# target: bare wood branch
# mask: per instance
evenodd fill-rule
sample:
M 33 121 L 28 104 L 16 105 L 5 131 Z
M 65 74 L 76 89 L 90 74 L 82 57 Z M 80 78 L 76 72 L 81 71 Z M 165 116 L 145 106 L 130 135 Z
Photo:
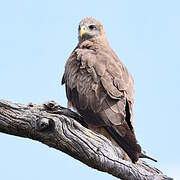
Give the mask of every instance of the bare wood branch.
M 77 159 L 89 166 L 98 170 L 102 171 L 107 172 L 114 176 L 122 179 L 133 180 L 146 180 L 173 179 L 167 177 L 159 170 L 155 168 L 150 166 L 144 162 L 134 164 L 128 161 L 123 160 L 124 152 L 120 148 L 113 146 L 109 140 L 103 136 L 92 131 L 86 128 L 86 124 L 84 123 L 82 118 L 77 114 L 68 109 L 64 108 L 52 101 L 42 105 L 38 105 L 32 104 L 26 105 L 17 103 L 13 103 L 8 101 L 0 100 L 0 132 L 18 136 L 28 138 L 39 141 L 49 146 L 57 149 L 64 152 Z

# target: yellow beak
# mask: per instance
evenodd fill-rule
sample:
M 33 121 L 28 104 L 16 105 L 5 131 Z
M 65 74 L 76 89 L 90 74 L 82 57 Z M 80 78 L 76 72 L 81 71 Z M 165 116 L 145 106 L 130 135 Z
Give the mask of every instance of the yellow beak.
M 80 37 L 82 37 L 86 32 L 87 34 L 87 28 L 84 26 L 82 26 L 80 30 Z

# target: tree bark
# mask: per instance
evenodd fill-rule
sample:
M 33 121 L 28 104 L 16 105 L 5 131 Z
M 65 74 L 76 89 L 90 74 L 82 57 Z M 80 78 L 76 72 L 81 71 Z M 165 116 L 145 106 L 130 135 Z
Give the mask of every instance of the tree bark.
M 16 103 L 8 102 L 10 101 L 0 100 L 0 132 L 31 139 L 39 141 L 49 146 L 64 152 L 77 159 L 87 165 L 91 167 L 101 171 L 106 172 L 118 178 L 130 180 L 147 180 L 172 179 L 163 174 L 161 171 L 156 168 L 152 167 L 143 161 L 139 161 L 136 165 L 129 161 L 123 160 L 124 156 L 124 151 L 120 148 L 112 145 L 112 144 L 107 138 L 88 129 L 82 118 L 74 112 L 59 105 L 53 101 L 48 102 L 41 105 L 33 104 L 32 103 L 27 105 Z

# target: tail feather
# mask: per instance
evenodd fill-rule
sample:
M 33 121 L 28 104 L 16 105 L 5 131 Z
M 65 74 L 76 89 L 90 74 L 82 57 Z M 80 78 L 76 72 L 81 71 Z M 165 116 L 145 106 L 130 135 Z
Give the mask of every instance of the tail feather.
M 132 161 L 134 163 L 138 161 L 139 157 L 139 156 L 141 153 L 141 148 L 139 144 L 138 145 L 134 134 L 128 129 L 127 130 L 125 136 L 121 136 L 116 130 L 116 129 L 111 126 L 106 126 L 105 128 L 112 137 L 121 148 L 125 151 Z

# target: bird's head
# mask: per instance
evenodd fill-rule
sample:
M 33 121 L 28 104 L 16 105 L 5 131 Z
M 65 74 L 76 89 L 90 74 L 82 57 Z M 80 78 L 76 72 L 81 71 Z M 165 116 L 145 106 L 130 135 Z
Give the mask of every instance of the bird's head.
M 82 19 L 79 24 L 78 31 L 78 35 L 79 41 L 83 41 L 89 39 L 98 37 L 104 35 L 104 29 L 102 24 L 97 20 L 91 17 L 87 17 L 83 19 Z

